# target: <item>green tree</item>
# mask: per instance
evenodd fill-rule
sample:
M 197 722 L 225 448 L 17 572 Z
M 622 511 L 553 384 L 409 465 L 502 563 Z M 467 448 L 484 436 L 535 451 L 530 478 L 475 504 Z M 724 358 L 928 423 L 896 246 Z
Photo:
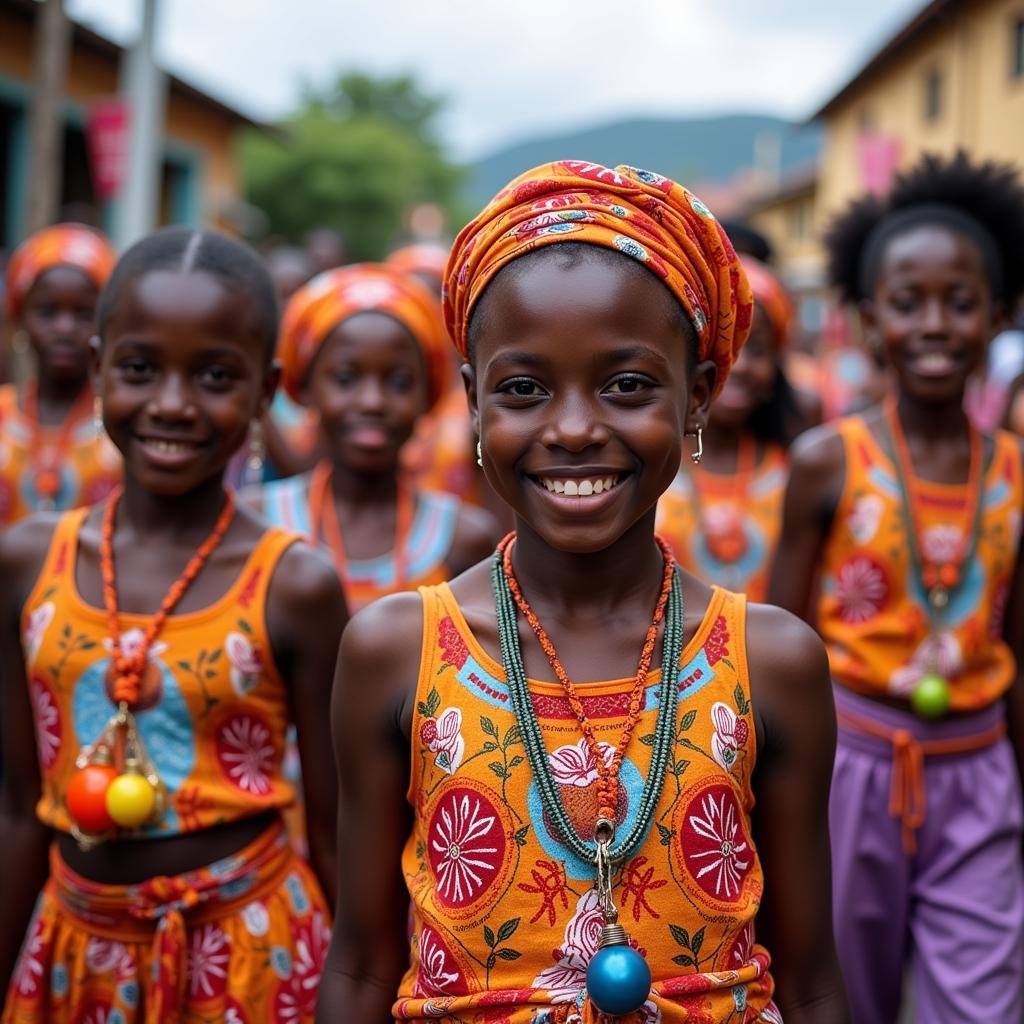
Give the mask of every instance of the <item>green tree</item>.
M 269 232 L 297 242 L 311 228 L 322 224 L 343 231 L 355 260 L 380 259 L 401 233 L 406 212 L 416 203 L 433 202 L 454 214 L 462 173 L 447 157 L 435 137 L 435 121 L 444 104 L 441 99 L 423 94 L 410 76 L 377 79 L 360 73 L 344 75 L 329 89 L 306 96 L 301 110 L 287 121 L 275 135 L 253 131 L 243 140 L 242 163 L 247 199 L 267 214 Z

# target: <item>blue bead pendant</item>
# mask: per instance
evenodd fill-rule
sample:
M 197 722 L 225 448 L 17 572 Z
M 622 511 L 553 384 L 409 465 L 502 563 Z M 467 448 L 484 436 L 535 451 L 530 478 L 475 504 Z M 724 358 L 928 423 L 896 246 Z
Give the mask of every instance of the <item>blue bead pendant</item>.
M 599 950 L 590 961 L 587 969 L 586 982 L 588 993 L 593 1006 L 602 1013 L 613 1017 L 631 1015 L 643 1007 L 650 993 L 652 978 L 649 966 L 643 956 L 629 946 L 627 933 L 620 925 L 614 924 L 603 927 Z

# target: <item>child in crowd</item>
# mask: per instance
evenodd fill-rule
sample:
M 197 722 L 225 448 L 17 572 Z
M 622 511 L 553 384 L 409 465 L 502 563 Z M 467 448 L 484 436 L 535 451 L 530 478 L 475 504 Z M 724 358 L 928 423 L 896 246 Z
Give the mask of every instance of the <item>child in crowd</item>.
M 448 329 L 467 368 L 470 407 L 488 482 L 515 513 L 516 530 L 493 555 L 452 582 L 385 599 L 357 615 L 343 639 L 332 706 L 343 799 L 340 827 L 339 923 L 322 984 L 317 1020 L 492 1022 L 693 1022 L 751 1021 L 834 1024 L 848 1020 L 831 937 L 826 801 L 833 752 L 832 707 L 824 650 L 812 631 L 791 616 L 705 584 L 680 569 L 654 531 L 656 503 L 679 469 L 683 436 L 701 429 L 751 324 L 750 290 L 726 236 L 702 202 L 676 183 L 646 171 L 562 160 L 513 180 L 458 237 L 448 267 L 445 307 Z
M 782 284 L 766 266 L 751 257 L 740 257 L 753 292 L 754 310 L 749 336 L 721 392 L 711 408 L 707 433 L 701 432 L 694 460 L 684 458 L 681 472 L 659 503 L 657 531 L 669 542 L 680 565 L 705 580 L 723 584 L 757 602 L 765 599 L 769 572 L 780 529 L 788 447 L 801 427 L 802 414 L 780 363 L 791 331 L 792 306 Z
M 264 265 L 248 247 L 215 233 L 172 229 L 143 238 L 118 263 L 99 303 L 97 380 L 105 427 L 124 459 L 124 485 L 100 507 L 29 518 L 0 537 L 4 783 L 0 798 L 0 978 L 10 979 L 2 1024 L 38 1022 L 310 1021 L 330 922 L 322 889 L 333 896 L 336 799 L 326 708 L 338 641 L 347 616 L 338 580 L 327 558 L 239 507 L 222 482 L 226 465 L 270 402 L 275 386 L 276 300 Z M 312 868 L 293 854 L 279 816 L 295 796 L 280 772 L 287 723 L 296 722 L 304 772 Z
M 97 299 L 117 257 L 106 239 L 93 228 L 69 223 L 46 228 L 24 241 L 12 255 L 7 268 L 6 299 L 8 320 L 23 334 L 32 357 L 33 372 L 20 390 L 11 383 L 0 388 L 0 529 L 38 510 L 64 510 L 101 501 L 120 480 L 120 460 L 94 418 L 90 342 L 94 334 Z
M 330 548 L 350 606 L 354 610 L 383 595 L 452 578 L 492 550 L 497 530 L 485 514 L 450 495 L 420 489 L 401 471 L 401 454 L 416 425 L 445 391 L 450 378 L 450 360 L 437 301 L 425 286 L 407 274 L 383 265 L 361 264 L 320 275 L 293 296 L 284 316 L 280 351 L 285 391 L 317 412 L 326 456 L 310 474 L 266 485 L 259 499 L 263 513 L 273 523 L 298 531 Z
M 1024 289 L 1024 190 L 1011 169 L 971 163 L 962 153 L 950 161 L 927 157 L 897 180 L 889 197 L 861 199 L 833 224 L 829 237 L 831 279 L 860 313 L 869 342 L 885 352 L 895 391 L 879 406 L 807 434 L 794 447 L 781 542 L 769 593 L 772 600 L 800 615 L 812 608 L 829 651 L 840 728 L 831 806 L 834 917 L 840 958 L 857 1024 L 892 1024 L 899 1012 L 906 958 L 913 964 L 917 1019 L 932 1024 L 1020 1020 L 1024 1007 L 1024 883 L 1020 767 L 1024 758 L 1020 544 L 1022 491 L 1020 443 L 1010 434 L 981 435 L 963 412 L 965 385 L 984 360 L 987 344 Z

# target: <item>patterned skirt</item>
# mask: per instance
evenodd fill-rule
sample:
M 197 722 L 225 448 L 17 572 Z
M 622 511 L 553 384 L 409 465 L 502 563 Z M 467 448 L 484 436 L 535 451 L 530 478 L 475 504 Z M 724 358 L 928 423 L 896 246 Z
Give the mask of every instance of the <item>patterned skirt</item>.
M 232 1024 L 302 1024 L 313 1020 L 319 980 L 329 940 L 329 914 L 320 887 L 309 866 L 294 853 L 284 826 L 279 821 L 238 853 L 193 872 L 174 877 L 158 877 L 135 886 L 109 886 L 91 882 L 70 871 L 55 846 L 51 850 L 51 874 L 41 894 L 7 994 L 1 1024 L 197 1024 L 219 1020 Z

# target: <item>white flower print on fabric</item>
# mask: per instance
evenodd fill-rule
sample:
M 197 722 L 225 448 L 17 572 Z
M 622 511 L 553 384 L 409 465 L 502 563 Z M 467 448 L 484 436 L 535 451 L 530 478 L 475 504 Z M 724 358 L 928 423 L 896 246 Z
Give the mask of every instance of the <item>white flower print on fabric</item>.
M 567 924 L 563 942 L 554 953 L 556 963 L 546 968 L 533 980 L 532 987 L 544 989 L 554 1003 L 572 1002 L 585 986 L 587 965 L 599 948 L 600 935 L 604 922 L 596 890 L 590 889 L 579 898 L 574 915 Z
M 939 523 L 925 528 L 920 536 L 921 552 L 923 557 L 928 561 L 940 564 L 954 561 L 959 554 L 963 540 L 963 532 L 961 528 L 953 524 L 943 524 Z
M 739 894 L 742 880 L 751 863 L 749 847 L 741 831 L 734 801 L 728 799 L 725 792 L 719 794 L 709 793 L 703 797 L 699 814 L 690 814 L 689 823 L 695 834 L 706 841 L 705 848 L 686 852 L 689 861 L 702 865 L 694 872 L 698 881 L 708 876 L 713 885 L 714 894 L 721 899 L 735 899 Z
M 927 673 L 933 670 L 948 680 L 954 679 L 962 673 L 964 665 L 960 645 L 955 635 L 950 632 L 940 631 L 925 638 L 913 654 L 909 662 L 894 671 L 889 680 L 889 693 L 895 696 L 906 697 L 910 695 L 919 680 Z
M 430 840 L 432 848 L 441 857 L 435 866 L 436 883 L 439 894 L 452 904 L 461 905 L 471 902 L 485 888 L 485 876 L 489 879 L 493 876 L 499 851 L 491 834 L 498 826 L 496 816 L 483 813 L 480 799 L 464 793 L 449 806 L 442 806 L 433 824 Z
M 130 659 L 135 657 L 142 646 L 145 639 L 145 632 L 137 627 L 132 627 L 121 634 L 120 641 L 121 652 L 123 656 Z M 168 649 L 168 645 L 163 641 L 155 640 L 150 647 L 147 656 L 147 663 L 151 663 Z M 103 647 L 109 654 L 113 654 L 113 640 L 108 637 L 103 640 Z
M 453 775 L 461 763 L 465 749 L 465 742 L 461 732 L 462 714 L 459 708 L 452 707 L 447 709 L 436 719 L 435 728 L 431 730 L 427 748 L 436 754 L 435 761 L 436 766 L 449 775 Z
M 597 763 L 585 739 L 581 738 L 576 744 L 559 747 L 549 754 L 549 761 L 555 780 L 562 785 L 585 788 L 598 781 L 599 775 Z M 607 743 L 598 743 L 598 749 L 606 764 L 609 766 L 614 755 L 614 747 Z
M 35 996 L 41 988 L 43 975 L 43 923 L 38 917 L 34 922 L 30 932 L 24 943 L 12 981 L 18 995 L 30 997 Z
M 49 771 L 57 760 L 63 743 L 61 731 L 61 723 L 59 707 L 48 685 L 38 678 L 33 678 L 29 688 L 36 732 L 37 750 L 38 759 L 44 773 Z
M 221 767 L 232 783 L 245 792 L 258 796 L 267 796 L 271 791 L 276 751 L 270 728 L 257 717 L 247 714 L 233 716 L 218 729 L 215 740 L 217 757 Z
M 23 636 L 23 644 L 26 654 L 26 661 L 31 664 L 37 657 L 43 638 L 55 615 L 55 604 L 51 602 L 44 602 L 29 615 L 25 624 Z
M 227 982 L 227 968 L 229 960 L 229 940 L 227 934 L 215 924 L 206 924 L 194 928 L 188 952 L 187 971 L 191 997 L 210 998 L 223 994 L 226 990 Z
M 434 995 L 457 994 L 461 991 L 461 971 L 456 963 L 448 964 L 449 952 L 434 931 L 428 926 L 423 926 L 419 940 L 419 972 L 414 985 L 414 995 L 421 998 Z
M 860 545 L 864 545 L 870 542 L 875 536 L 879 527 L 884 508 L 884 502 L 878 495 L 870 494 L 859 497 L 854 503 L 847 517 L 846 524 L 853 539 Z
M 226 638 L 224 647 L 231 665 L 230 676 L 233 688 L 239 697 L 244 697 L 258 684 L 263 668 L 263 662 L 260 653 L 242 632 L 229 632 Z
M 738 758 L 738 753 L 745 743 L 749 734 L 749 727 L 746 721 L 738 717 L 731 707 L 721 702 L 716 702 L 710 710 L 715 729 L 712 739 L 712 750 L 714 758 L 723 769 L 731 772 Z
M 132 977 L 136 971 L 134 961 L 127 947 L 120 942 L 92 937 L 88 942 L 85 960 L 87 968 L 92 974 L 101 975 L 113 972 L 120 979 Z

